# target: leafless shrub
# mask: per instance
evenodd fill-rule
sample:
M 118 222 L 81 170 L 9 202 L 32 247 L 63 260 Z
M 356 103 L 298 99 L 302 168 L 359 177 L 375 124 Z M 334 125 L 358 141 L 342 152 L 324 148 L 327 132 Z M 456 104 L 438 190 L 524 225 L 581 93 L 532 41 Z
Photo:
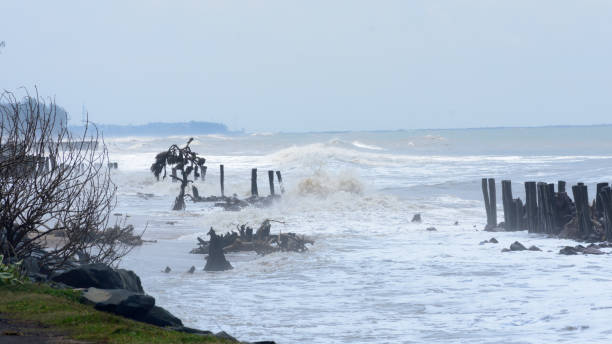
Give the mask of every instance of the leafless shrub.
M 41 260 L 51 270 L 64 266 L 76 255 L 88 257 L 91 262 L 98 262 L 112 265 L 118 263 L 119 259 L 129 252 L 130 247 L 117 240 L 121 233 L 108 227 L 110 214 L 116 203 L 116 187 L 111 180 L 106 146 L 94 125 L 86 122 L 83 133 L 75 134 L 69 131 L 66 117 L 58 116 L 58 108 L 52 98 L 46 101 L 38 95 L 38 89 L 33 96 L 25 89 L 25 97 L 20 101 L 13 92 L 4 91 L 0 97 L 0 254 L 18 259 L 30 256 L 34 251 L 42 255 Z M 54 234 L 62 234 L 59 240 Z

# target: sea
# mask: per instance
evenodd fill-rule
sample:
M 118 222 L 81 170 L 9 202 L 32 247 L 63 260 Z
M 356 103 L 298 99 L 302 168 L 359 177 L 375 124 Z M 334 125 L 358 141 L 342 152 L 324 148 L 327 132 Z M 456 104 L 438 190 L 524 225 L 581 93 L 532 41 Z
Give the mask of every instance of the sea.
M 612 181 L 612 126 L 580 127 L 500 128 L 443 130 L 405 130 L 366 132 L 266 133 L 153 137 L 106 137 L 110 160 L 119 164 L 112 177 L 118 188 L 114 221 L 131 224 L 151 242 L 138 247 L 122 260 L 121 266 L 136 271 L 146 292 L 156 298 L 156 303 L 182 319 L 186 326 L 229 333 L 243 341 L 271 340 L 282 343 L 610 343 L 612 335 L 612 255 L 559 255 L 559 248 L 578 243 L 525 232 L 488 232 L 480 178 L 495 178 L 498 185 L 498 220 L 503 221 L 500 180 L 511 179 L 514 196 L 524 198 L 524 181 L 587 183 L 591 199 L 597 182 Z M 284 192 L 278 201 L 266 208 L 248 207 L 239 212 L 225 211 L 209 203 L 188 202 L 184 211 L 170 210 L 180 186 L 168 179 L 157 181 L 149 169 L 156 155 L 174 144 L 183 145 L 193 136 L 192 149 L 206 159 L 207 177 L 194 183 L 202 196 L 220 195 L 219 164 L 225 166 L 225 193 L 249 197 L 251 169 L 257 167 L 259 195 L 269 195 L 267 170 L 282 171 Z M 223 234 L 245 224 L 256 229 L 265 219 L 273 219 L 271 233 L 294 232 L 308 236 L 316 242 L 304 253 L 231 253 L 226 255 L 234 269 L 221 272 L 204 272 L 205 256 L 190 253 L 199 237 L 206 240 L 210 227 Z M 515 241 L 541 248 L 541 252 L 500 252 Z M 478 244 L 495 236 L 499 244 Z M 422 223 L 410 222 L 415 214 L 421 214 Z M 186 273 L 193 265 L 197 268 L 194 274 Z

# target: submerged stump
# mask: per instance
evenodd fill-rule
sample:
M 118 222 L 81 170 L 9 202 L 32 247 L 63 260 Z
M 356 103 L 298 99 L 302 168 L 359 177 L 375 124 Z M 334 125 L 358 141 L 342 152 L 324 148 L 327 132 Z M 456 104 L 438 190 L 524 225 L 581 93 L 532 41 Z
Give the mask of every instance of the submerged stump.
M 221 237 L 216 234 L 212 227 L 208 234 L 210 236 L 210 240 L 208 248 L 208 253 L 207 262 L 204 271 L 222 271 L 229 270 L 233 268 L 229 261 L 226 260 L 223 249 L 223 241 Z

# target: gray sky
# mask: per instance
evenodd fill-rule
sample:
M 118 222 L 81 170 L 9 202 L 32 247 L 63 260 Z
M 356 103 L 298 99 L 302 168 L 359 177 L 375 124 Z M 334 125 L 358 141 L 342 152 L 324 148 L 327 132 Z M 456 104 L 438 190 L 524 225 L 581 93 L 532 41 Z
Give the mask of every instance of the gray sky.
M 612 123 L 612 1 L 577 0 L 439 1 L 430 0 L 328 1 L 206 1 L 202 0 L 166 1 L 56 1 L 1 0 L 0 5 L 0 41 L 7 42 L 0 54 L 0 88 L 13 90 L 20 86 L 38 86 L 42 94 L 52 96 L 78 120 L 84 103 L 92 120 L 102 123 L 135 124 L 153 121 L 211 120 L 224 122 L 232 128 L 254 131 L 361 130 L 567 124 Z

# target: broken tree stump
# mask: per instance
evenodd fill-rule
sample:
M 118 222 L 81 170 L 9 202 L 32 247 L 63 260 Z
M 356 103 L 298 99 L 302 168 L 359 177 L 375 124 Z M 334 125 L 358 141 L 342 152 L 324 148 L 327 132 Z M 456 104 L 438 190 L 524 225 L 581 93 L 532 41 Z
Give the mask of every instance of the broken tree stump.
M 226 259 L 223 250 L 224 246 L 222 238 L 216 234 L 212 227 L 208 233 L 210 237 L 210 241 L 208 247 L 208 255 L 206 265 L 204 269 L 206 271 L 223 271 L 228 270 L 233 268 L 231 264 Z

